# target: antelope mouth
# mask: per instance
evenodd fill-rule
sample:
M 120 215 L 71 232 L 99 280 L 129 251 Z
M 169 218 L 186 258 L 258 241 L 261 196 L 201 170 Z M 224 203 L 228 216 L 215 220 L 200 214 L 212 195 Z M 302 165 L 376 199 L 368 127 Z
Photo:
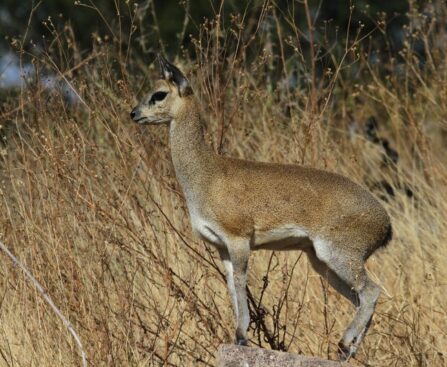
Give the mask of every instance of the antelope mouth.
M 155 119 L 151 119 L 146 117 L 139 117 L 141 118 L 131 119 L 135 122 L 142 125 L 153 125 L 166 124 L 170 122 L 170 119 L 166 118 Z

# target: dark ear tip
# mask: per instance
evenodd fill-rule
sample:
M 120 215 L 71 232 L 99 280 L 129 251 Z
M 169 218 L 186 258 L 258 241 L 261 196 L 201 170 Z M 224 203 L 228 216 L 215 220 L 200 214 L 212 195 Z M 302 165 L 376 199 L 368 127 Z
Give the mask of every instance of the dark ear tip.
M 170 79 L 170 72 L 169 63 L 166 59 L 162 54 L 163 53 L 157 53 L 157 58 L 159 63 L 160 69 L 160 77 L 163 79 Z

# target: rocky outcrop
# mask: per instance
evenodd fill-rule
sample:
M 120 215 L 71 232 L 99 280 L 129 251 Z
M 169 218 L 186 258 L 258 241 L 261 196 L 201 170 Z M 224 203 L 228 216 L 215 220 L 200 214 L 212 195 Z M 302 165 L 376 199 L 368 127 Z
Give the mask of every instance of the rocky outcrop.
M 351 367 L 348 363 L 345 362 L 331 361 L 313 357 L 308 357 L 300 355 L 269 350 L 253 347 L 247 347 L 235 345 L 223 344 L 219 348 L 217 355 L 217 367 Z

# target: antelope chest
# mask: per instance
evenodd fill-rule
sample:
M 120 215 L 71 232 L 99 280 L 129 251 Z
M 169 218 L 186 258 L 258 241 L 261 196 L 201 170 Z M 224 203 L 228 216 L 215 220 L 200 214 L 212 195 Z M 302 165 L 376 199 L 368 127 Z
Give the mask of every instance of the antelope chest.
M 199 210 L 193 206 L 188 205 L 190 217 L 191 224 L 193 232 L 204 240 L 215 245 L 220 247 L 225 245 L 224 239 L 225 235 L 224 231 L 219 227 L 219 225 L 212 220 L 201 214 Z

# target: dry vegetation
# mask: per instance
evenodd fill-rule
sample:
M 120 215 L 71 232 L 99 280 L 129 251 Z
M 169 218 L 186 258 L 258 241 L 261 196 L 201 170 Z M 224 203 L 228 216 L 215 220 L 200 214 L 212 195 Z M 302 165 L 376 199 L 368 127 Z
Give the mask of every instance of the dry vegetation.
M 90 366 L 213 366 L 217 346 L 233 339 L 232 309 L 216 253 L 191 235 L 186 207 L 170 161 L 167 128 L 137 126 L 127 117 L 131 107 L 157 74 L 157 69 L 117 47 L 119 40 L 106 42 L 96 39 L 90 55 L 80 53 L 69 27 L 61 31 L 53 30 L 55 38 L 45 51 L 32 56 L 37 77 L 1 107 L 3 145 L 0 160 L 1 200 L 0 237 L 41 283 L 82 338 Z M 397 59 L 385 58 L 373 66 L 361 34 L 330 54 L 331 69 L 318 74 L 318 49 L 310 50 L 305 59 L 296 39 L 306 36 L 295 26 L 297 35 L 272 46 L 268 32 L 254 25 L 255 39 L 248 38 L 240 25 L 250 23 L 236 16 L 229 30 L 221 28 L 218 20 L 204 23 L 192 59 L 186 51 L 176 59 L 191 78 L 208 123 L 207 138 L 223 154 L 264 161 L 302 163 L 342 173 L 370 188 L 382 201 L 393 218 L 394 238 L 391 245 L 369 259 L 368 270 L 384 290 L 371 328 L 354 363 L 366 366 L 444 366 L 447 362 L 447 152 L 447 85 L 445 16 L 447 9 L 440 0 L 432 18 L 411 8 L 406 45 Z M 335 359 L 340 334 L 354 312 L 353 308 L 316 275 L 300 252 L 275 253 L 260 251 L 251 257 L 249 282 L 252 320 L 249 336 L 252 344 Z M 79 350 L 66 329 L 22 272 L 4 255 L 0 255 L 0 366 L 80 365 Z M 49 70 L 66 80 L 79 97 L 79 104 L 69 106 L 61 93 L 47 93 L 39 82 Z M 399 161 L 393 164 L 382 144 L 364 133 L 369 116 L 376 116 L 378 135 L 399 153 Z M 265 6 L 259 17 L 259 23 L 285 16 L 272 6 Z M 425 47 L 426 61 L 423 66 L 413 50 L 416 43 Z M 288 89 L 286 79 L 299 66 L 297 85 Z M 276 83 L 270 77 L 274 68 L 283 74 Z M 254 62 L 248 62 L 255 49 L 260 50 Z M 393 188 L 394 196 L 386 194 L 385 186 Z M 14 41 L 16 49 L 24 51 L 19 40 Z

